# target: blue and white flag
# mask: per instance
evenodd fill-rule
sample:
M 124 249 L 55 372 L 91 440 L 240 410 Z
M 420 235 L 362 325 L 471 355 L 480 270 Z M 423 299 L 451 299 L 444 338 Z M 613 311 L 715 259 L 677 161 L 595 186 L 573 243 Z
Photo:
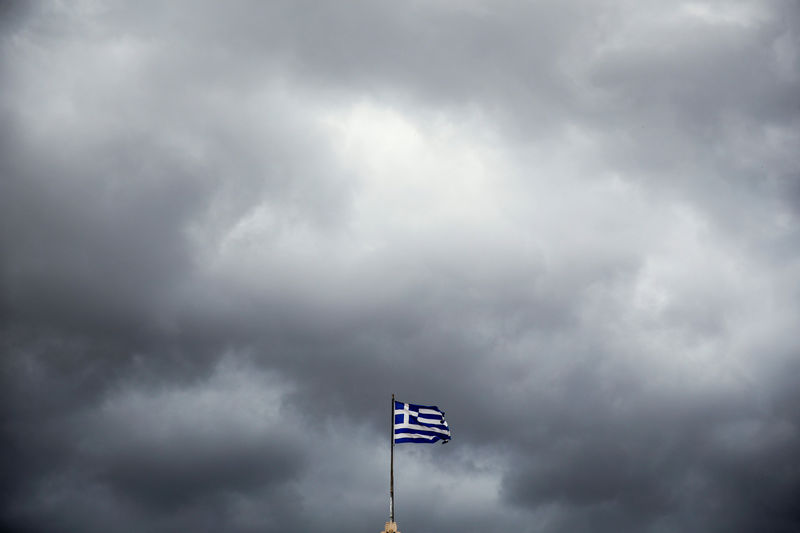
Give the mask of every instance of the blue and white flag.
M 435 406 L 424 406 L 394 401 L 394 443 L 401 443 L 407 442 L 416 443 L 432 443 L 440 440 L 446 442 L 450 440 L 450 430 L 444 418 L 444 412 Z

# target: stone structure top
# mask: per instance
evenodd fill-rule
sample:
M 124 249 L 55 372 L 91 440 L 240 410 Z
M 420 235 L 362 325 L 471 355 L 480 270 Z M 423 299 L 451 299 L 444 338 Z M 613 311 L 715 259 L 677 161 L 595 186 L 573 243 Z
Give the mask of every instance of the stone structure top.
M 397 529 L 397 524 L 394 522 L 389 521 L 391 522 L 386 522 L 384 530 L 379 533 L 400 533 Z

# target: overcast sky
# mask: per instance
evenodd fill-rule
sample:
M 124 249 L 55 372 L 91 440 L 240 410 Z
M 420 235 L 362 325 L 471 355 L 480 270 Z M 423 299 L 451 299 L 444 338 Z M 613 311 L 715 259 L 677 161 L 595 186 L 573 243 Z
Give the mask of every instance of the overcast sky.
M 377 532 L 388 518 L 390 397 L 444 409 L 454 437 L 447 445 L 398 445 L 395 455 L 396 516 L 401 532 L 800 532 L 800 3 L 786 1 L 511 1 L 38 2 L 0 1 L 0 442 L 0 527 L 18 532 Z

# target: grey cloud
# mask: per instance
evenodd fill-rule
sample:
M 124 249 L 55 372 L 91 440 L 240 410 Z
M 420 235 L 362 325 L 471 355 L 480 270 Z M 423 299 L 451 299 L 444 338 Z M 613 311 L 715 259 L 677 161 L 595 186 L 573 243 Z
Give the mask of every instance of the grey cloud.
M 172 450 L 161 447 L 155 450 L 135 449 L 136 455 L 121 455 L 111 460 L 101 476 L 119 492 L 135 501 L 169 509 L 218 493 L 250 491 L 266 485 L 283 483 L 297 473 L 297 460 L 284 446 L 273 446 L 274 452 L 267 443 L 244 444 L 228 443 L 224 448 L 218 445 L 206 446 L 182 442 L 177 442 Z

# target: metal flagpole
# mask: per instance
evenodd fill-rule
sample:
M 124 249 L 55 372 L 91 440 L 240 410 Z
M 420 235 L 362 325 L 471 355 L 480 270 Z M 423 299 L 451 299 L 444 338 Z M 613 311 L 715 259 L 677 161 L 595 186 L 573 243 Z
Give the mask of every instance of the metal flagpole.
M 395 397 L 392 393 L 391 416 L 391 431 L 390 476 L 390 521 L 395 523 L 395 514 L 393 490 L 393 466 L 394 444 L 394 423 Z

